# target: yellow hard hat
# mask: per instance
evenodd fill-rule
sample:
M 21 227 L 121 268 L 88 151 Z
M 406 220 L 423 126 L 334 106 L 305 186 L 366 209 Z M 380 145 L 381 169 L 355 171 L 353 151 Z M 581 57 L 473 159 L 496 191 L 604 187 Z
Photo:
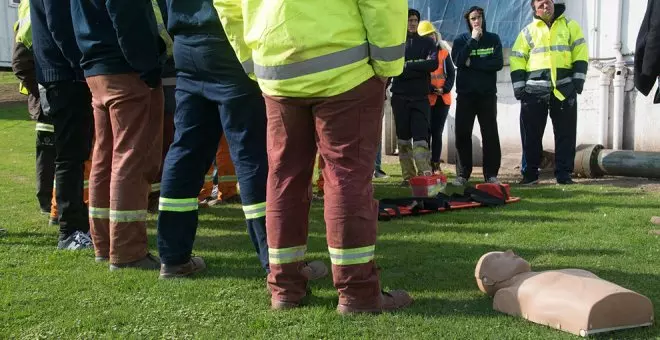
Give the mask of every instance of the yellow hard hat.
M 418 29 L 417 31 L 420 36 L 423 36 L 436 32 L 436 30 L 434 26 L 430 21 L 424 20 L 419 23 Z

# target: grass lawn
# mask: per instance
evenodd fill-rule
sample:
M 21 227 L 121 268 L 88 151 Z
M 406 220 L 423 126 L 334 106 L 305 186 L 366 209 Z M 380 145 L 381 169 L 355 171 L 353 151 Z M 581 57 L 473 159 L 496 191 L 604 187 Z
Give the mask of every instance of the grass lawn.
M 313 295 L 309 306 L 289 312 L 270 312 L 264 277 L 247 236 L 240 205 L 217 207 L 202 211 L 194 253 L 205 258 L 210 269 L 203 274 L 190 280 L 159 281 L 155 272 L 125 271 L 111 274 L 106 265 L 94 263 L 92 251 L 74 252 L 56 250 L 57 229 L 47 226 L 47 218 L 39 214 L 34 193 L 34 123 L 26 120 L 24 104 L 13 108 L 0 108 L 0 143 L 4 151 L 0 161 L 0 228 L 8 229 L 8 234 L 0 237 L 0 338 L 248 338 L 291 339 L 307 338 L 490 339 L 571 339 L 575 336 L 494 312 L 490 300 L 477 290 L 473 273 L 476 260 L 487 251 L 512 249 L 528 260 L 536 270 L 577 267 L 589 270 L 606 279 L 648 296 L 660 309 L 660 237 L 650 235 L 649 216 L 660 213 L 660 195 L 602 185 L 542 186 L 534 188 L 514 188 L 514 193 L 523 197 L 523 202 L 498 209 L 482 209 L 433 215 L 380 223 L 376 262 L 382 267 L 383 288 L 405 288 L 414 296 L 415 303 L 405 311 L 377 316 L 340 317 L 335 313 L 336 293 L 329 278 L 312 283 Z M 313 203 L 308 258 L 328 261 L 321 204 Z M 400 177 L 375 183 L 378 198 L 409 194 L 396 186 Z M 660 326 L 611 334 L 607 338 L 660 338 Z M 153 217 L 149 229 L 151 250 L 156 248 Z M 397 174 L 397 169 L 391 165 L 386 171 Z
M 12 72 L 6 71 L 0 71 L 0 84 L 18 84 L 18 80 Z

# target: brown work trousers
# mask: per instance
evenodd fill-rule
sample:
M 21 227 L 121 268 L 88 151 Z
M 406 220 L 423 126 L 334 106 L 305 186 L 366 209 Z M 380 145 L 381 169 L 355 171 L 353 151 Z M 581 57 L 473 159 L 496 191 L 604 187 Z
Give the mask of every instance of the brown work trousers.
M 267 187 L 267 208 L 266 221 L 268 245 L 270 249 L 297 247 L 307 244 L 312 175 L 317 151 L 323 159 L 324 198 L 324 212 L 328 247 L 343 249 L 359 248 L 374 245 L 376 241 L 378 203 L 373 197 L 372 177 L 377 149 L 381 132 L 381 115 L 385 84 L 377 78 L 372 78 L 349 91 L 333 97 L 304 99 L 265 96 L 267 109 L 267 141 L 269 168 Z M 380 288 L 379 275 L 375 264 L 373 260 L 367 263 L 354 265 L 332 265 L 333 282 L 339 293 L 339 303 L 358 307 L 373 308 L 380 307 Z M 305 296 L 307 280 L 300 270 L 305 265 L 302 261 L 277 265 L 271 261 L 268 282 L 274 300 L 293 302 L 299 302 Z
M 87 78 L 87 82 L 92 93 L 95 123 L 95 140 L 89 184 L 90 204 L 90 229 L 95 248 L 96 256 L 109 257 L 110 263 L 117 264 L 129 263 L 145 257 L 147 253 L 146 213 L 151 183 L 155 180 L 159 170 L 162 148 L 163 118 L 164 112 L 162 87 L 151 89 L 135 74 L 123 74 L 119 75 L 100 75 Z

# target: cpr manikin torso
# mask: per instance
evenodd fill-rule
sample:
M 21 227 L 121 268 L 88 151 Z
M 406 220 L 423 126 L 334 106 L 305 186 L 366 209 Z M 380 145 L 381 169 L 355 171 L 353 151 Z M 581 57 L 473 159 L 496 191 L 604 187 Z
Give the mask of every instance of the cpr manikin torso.
M 521 316 L 531 321 L 582 336 L 621 329 L 651 325 L 653 321 L 653 306 L 649 299 L 639 294 L 602 279 L 585 270 L 572 269 L 538 272 L 532 272 L 529 263 L 508 250 L 507 252 L 493 252 L 483 255 L 476 266 L 475 274 L 480 290 L 494 297 L 493 309 L 514 316 Z

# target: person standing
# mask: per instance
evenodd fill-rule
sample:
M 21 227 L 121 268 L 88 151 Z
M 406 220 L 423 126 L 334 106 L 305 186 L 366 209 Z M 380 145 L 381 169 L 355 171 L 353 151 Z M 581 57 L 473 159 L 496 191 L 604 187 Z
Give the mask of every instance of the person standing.
M 109 261 L 109 270 L 114 271 L 126 268 L 151 269 L 160 269 L 160 260 L 148 252 L 146 225 L 148 197 L 152 183 L 158 174 L 162 144 L 163 116 L 163 92 L 161 82 L 162 63 L 166 58 L 166 44 L 159 35 L 155 12 L 150 1 L 135 2 L 128 6 L 121 0 L 71 0 L 76 41 L 82 52 L 82 65 L 88 85 L 92 91 L 96 133 L 90 178 L 90 193 L 89 216 L 97 261 Z
M 270 266 L 268 285 L 271 292 L 271 308 L 278 310 L 298 307 L 307 293 L 307 277 L 302 270 L 306 251 L 311 197 L 310 186 L 317 149 L 325 164 L 322 170 L 325 183 L 324 211 L 334 284 L 339 293 L 338 312 L 342 314 L 365 312 L 374 313 L 407 307 L 412 300 L 405 291 L 381 292 L 379 276 L 374 260 L 377 224 L 377 204 L 373 197 L 372 178 L 377 147 L 381 131 L 381 118 L 386 78 L 398 75 L 402 70 L 404 53 L 405 0 L 375 0 L 314 3 L 276 1 L 249 1 L 250 6 L 238 6 L 222 1 L 215 2 L 228 34 L 241 61 L 255 74 L 266 99 L 269 167 L 266 211 Z M 316 14 L 321 10 L 332 15 L 326 20 L 316 20 Z M 335 39 L 340 33 L 343 39 Z M 424 85 L 428 92 L 428 81 Z
M 437 31 L 433 24 L 429 21 L 421 21 L 418 30 L 419 36 L 429 36 L 436 44 L 438 52 L 438 68 L 431 73 L 431 93 L 428 97 L 431 108 L 430 120 L 431 164 L 432 171 L 436 174 L 441 174 L 440 164 L 440 160 L 442 148 L 442 137 L 445 124 L 452 101 L 451 92 L 454 85 L 455 77 L 455 69 L 447 48 L 443 46 L 442 36 Z
M 42 110 L 45 116 L 51 118 L 54 126 L 56 155 L 55 164 L 55 175 L 56 199 L 58 207 L 59 232 L 58 249 L 77 250 L 91 248 L 92 243 L 88 235 L 89 227 L 87 208 L 83 202 L 84 164 L 90 154 L 93 130 L 93 121 L 91 103 L 91 96 L 80 67 L 81 52 L 76 44 L 71 15 L 71 7 L 69 3 L 52 0 L 30 0 L 30 14 L 32 29 L 33 51 L 36 64 L 36 73 Z
M 473 170 L 472 147 L 472 132 L 474 127 L 475 117 L 478 119 L 482 137 L 483 157 L 483 170 L 484 180 L 488 183 L 500 183 L 497 178 L 501 164 L 501 152 L 497 120 L 497 72 L 503 68 L 503 58 L 500 38 L 497 34 L 487 31 L 486 19 L 482 8 L 474 6 L 467 11 L 464 16 L 469 31 L 455 39 L 452 51 L 452 57 L 457 67 L 457 102 L 455 127 L 457 156 L 457 176 L 453 185 L 462 186 L 467 184 Z
M 40 105 L 38 84 L 36 77 L 36 69 L 32 47 L 32 31 L 30 19 L 30 11 L 29 0 L 21 0 L 18 9 L 18 19 L 14 28 L 16 34 L 12 57 L 12 69 L 15 75 L 20 81 L 20 92 L 28 96 L 28 110 L 31 119 L 36 120 L 36 175 L 37 197 L 41 212 L 46 215 L 51 213 L 51 200 L 55 171 L 55 162 L 56 154 L 54 136 L 54 126 L 51 118 L 45 116 Z
M 396 132 L 398 140 L 399 158 L 402 170 L 403 181 L 400 185 L 409 186 L 409 179 L 417 175 L 429 175 L 433 173 L 430 164 L 430 153 L 428 139 L 429 135 L 430 111 L 430 105 L 427 97 L 430 92 L 430 73 L 438 68 L 437 55 L 437 48 L 432 40 L 427 37 L 421 37 L 417 32 L 420 16 L 418 10 L 408 9 L 408 27 L 405 54 L 405 64 L 403 73 L 393 78 L 391 87 L 392 97 L 391 101 L 396 127 Z
M 576 148 L 577 118 L 577 95 L 582 93 L 588 67 L 588 50 L 582 30 L 576 21 L 568 19 L 564 14 L 567 7 L 563 4 L 556 4 L 551 0 L 531 0 L 531 6 L 534 12 L 534 20 L 522 30 L 515 41 L 510 58 L 511 78 L 516 99 L 521 100 L 521 130 L 524 172 L 520 184 L 531 185 L 538 183 L 539 170 L 542 153 L 542 140 L 549 112 L 552 122 L 555 140 L 555 176 L 558 184 L 566 185 L 574 183 L 571 177 L 573 171 Z

